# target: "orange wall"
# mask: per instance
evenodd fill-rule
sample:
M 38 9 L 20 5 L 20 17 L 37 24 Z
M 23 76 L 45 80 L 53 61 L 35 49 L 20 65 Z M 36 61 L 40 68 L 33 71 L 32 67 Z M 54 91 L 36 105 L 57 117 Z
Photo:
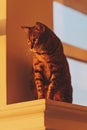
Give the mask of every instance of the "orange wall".
M 32 71 L 32 53 L 29 51 L 28 51 L 25 38 L 27 38 L 26 37 L 23 31 L 20 27 L 22 25 L 30 25 L 32 26 L 37 21 L 43 22 L 51 28 L 52 28 L 52 0 L 8 0 L 7 3 L 7 103 L 12 103 L 24 101 L 33 99 L 33 95 L 31 91 L 30 90 L 30 83 Z M 27 56 L 25 51 L 29 52 Z
M 5 36 L 6 32 L 6 27 L 5 29 L 6 23 L 6 0 L 0 0 L 0 107 L 6 105 L 6 34 Z

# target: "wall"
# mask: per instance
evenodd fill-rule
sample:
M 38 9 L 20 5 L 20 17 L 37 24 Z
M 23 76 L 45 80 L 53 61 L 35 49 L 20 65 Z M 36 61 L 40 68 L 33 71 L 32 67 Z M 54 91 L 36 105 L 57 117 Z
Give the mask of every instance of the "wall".
M 1 105 L 5 105 L 6 103 L 6 36 L 5 33 L 6 35 L 5 27 L 6 23 L 5 25 L 6 21 L 6 0 L 0 0 L 0 108 L 1 106 Z
M 30 25 L 30 26 L 34 25 L 36 21 L 39 21 L 44 23 L 50 27 L 51 29 L 52 27 L 52 0 L 7 0 L 7 102 L 8 104 L 11 103 L 19 102 L 28 100 L 32 100 L 34 99 L 33 94 L 30 89 L 31 85 L 30 82 L 32 79 L 32 75 L 31 77 L 32 71 L 32 54 L 27 48 L 26 41 L 26 37 L 22 29 L 21 30 L 21 25 Z

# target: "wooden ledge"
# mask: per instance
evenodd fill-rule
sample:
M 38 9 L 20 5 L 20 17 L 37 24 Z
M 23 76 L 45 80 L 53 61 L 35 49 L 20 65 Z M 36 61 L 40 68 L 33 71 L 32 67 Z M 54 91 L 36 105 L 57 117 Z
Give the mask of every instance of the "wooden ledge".
M 5 106 L 7 107 L 0 108 L 0 130 L 36 130 L 64 130 L 62 129 L 69 130 L 87 130 L 87 107 L 79 106 L 80 105 L 75 105 L 67 103 L 59 102 L 50 100 L 40 99 L 42 100 L 38 100 L 26 102 L 9 105 Z

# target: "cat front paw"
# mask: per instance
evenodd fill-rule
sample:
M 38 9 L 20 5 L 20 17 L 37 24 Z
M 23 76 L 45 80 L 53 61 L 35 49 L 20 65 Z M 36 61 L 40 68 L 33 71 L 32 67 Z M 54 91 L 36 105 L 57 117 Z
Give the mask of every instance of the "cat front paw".
M 44 90 L 42 85 L 38 85 L 37 87 L 37 91 L 38 99 L 40 99 L 44 98 Z
M 48 92 L 47 91 L 46 99 L 50 99 L 53 100 L 53 94 Z

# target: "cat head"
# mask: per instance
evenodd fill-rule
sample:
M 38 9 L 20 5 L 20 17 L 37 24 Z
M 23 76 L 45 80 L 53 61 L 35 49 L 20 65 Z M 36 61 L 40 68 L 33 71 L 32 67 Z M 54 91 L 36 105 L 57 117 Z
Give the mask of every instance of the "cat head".
M 27 42 L 30 49 L 31 50 L 35 52 L 36 52 L 38 48 L 40 48 L 42 42 L 39 41 L 42 41 L 44 38 L 44 34 L 46 30 L 46 26 L 43 24 L 39 22 L 36 22 L 35 26 L 30 27 L 26 26 L 22 26 L 22 28 L 27 35 Z

